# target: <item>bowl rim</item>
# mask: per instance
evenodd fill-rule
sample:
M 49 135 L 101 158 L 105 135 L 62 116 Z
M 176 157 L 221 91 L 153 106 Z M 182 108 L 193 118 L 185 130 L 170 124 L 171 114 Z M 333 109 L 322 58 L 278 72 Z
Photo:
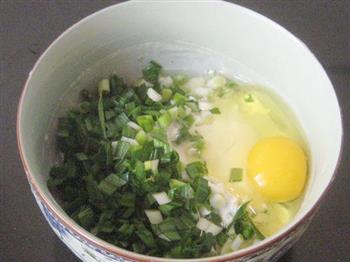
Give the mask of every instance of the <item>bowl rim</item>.
M 16 127 L 17 145 L 21 161 L 29 183 L 34 193 L 51 213 L 54 215 L 57 220 L 76 235 L 90 244 L 108 252 L 115 256 L 119 256 L 136 261 L 202 261 L 223 261 L 242 258 L 249 255 L 263 251 L 285 238 L 304 224 L 307 220 L 313 216 L 320 206 L 321 202 L 323 202 L 333 183 L 343 157 L 344 141 L 343 118 L 342 110 L 335 89 L 326 72 L 316 57 L 306 45 L 299 39 L 286 29 L 274 21 L 267 17 L 248 8 L 232 3 L 220 0 L 212 2 L 237 8 L 249 15 L 251 15 L 268 23 L 285 33 L 297 44 L 306 49 L 314 58 L 317 65 L 326 77 L 333 89 L 337 102 L 340 115 L 340 147 L 336 164 L 333 171 L 331 178 L 328 184 L 314 204 L 307 212 L 286 231 L 278 233 L 255 245 L 233 252 L 216 256 L 203 258 L 179 259 L 173 259 L 158 257 L 154 257 L 136 253 L 119 247 L 109 243 L 93 235 L 77 224 L 66 214 L 58 209 L 51 202 L 37 183 L 30 171 L 29 165 L 24 152 L 22 138 L 20 134 L 23 102 L 28 88 L 29 83 L 34 73 L 43 59 L 52 47 L 64 36 L 84 22 L 113 8 L 116 8 L 122 5 L 131 5 L 138 1 L 128 1 L 108 6 L 93 13 L 85 17 L 72 25 L 57 37 L 38 58 L 30 72 L 24 84 L 17 109 Z

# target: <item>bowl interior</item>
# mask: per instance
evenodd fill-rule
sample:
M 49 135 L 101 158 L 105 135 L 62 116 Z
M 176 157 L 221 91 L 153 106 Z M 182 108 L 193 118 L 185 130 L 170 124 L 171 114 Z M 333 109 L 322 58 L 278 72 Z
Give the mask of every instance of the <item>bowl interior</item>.
M 245 81 L 262 84 L 279 94 L 294 112 L 302 127 L 309 145 L 311 157 L 309 171 L 310 175 L 304 201 L 294 220 L 283 231 L 301 219 L 315 204 L 331 180 L 340 152 L 342 130 L 339 106 L 332 86 L 322 67 L 306 46 L 277 24 L 253 12 L 238 6 L 219 1 L 205 2 L 157 2 L 145 3 L 141 1 L 133 1 L 103 10 L 78 23 L 63 34 L 42 56 L 29 76 L 19 109 L 19 138 L 24 159 L 32 181 L 57 212 L 63 212 L 46 188 L 46 182 L 48 171 L 55 159 L 52 131 L 52 119 L 71 105 L 77 98 L 78 91 L 84 87 L 93 88 L 100 78 L 114 72 L 126 77 L 129 81 L 140 75 L 141 70 L 150 59 L 158 60 L 168 71 L 184 71 L 204 74 L 210 69 L 218 70 L 229 76 L 235 76 Z

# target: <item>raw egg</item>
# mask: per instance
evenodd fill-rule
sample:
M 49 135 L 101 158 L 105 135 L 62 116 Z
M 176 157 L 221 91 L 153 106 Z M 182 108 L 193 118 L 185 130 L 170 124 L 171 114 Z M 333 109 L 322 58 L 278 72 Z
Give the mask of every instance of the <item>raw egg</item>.
M 307 175 L 307 158 L 302 148 L 297 143 L 290 139 L 285 137 L 272 137 L 268 138 L 265 138 L 257 142 L 250 151 L 248 155 L 247 174 L 254 188 L 264 197 L 269 200 L 279 202 L 286 202 L 297 198 L 302 193 L 305 183 Z

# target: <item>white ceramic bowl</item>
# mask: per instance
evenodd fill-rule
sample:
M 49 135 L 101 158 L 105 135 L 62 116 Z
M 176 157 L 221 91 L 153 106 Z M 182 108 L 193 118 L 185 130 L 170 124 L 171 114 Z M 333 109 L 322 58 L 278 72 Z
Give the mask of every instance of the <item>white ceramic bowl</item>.
M 309 143 L 311 157 L 310 162 L 310 174 L 304 200 L 299 211 L 291 223 L 278 233 L 255 245 L 237 252 L 217 257 L 195 260 L 220 261 L 226 260 L 243 261 L 260 261 L 264 259 L 275 260 L 290 247 L 303 234 L 323 196 L 333 179 L 341 149 L 342 127 L 340 110 L 332 85 L 320 63 L 302 42 L 276 23 L 254 12 L 236 5 L 218 1 L 132 1 L 106 8 L 82 20 L 62 34 L 43 54 L 33 68 L 24 87 L 18 110 L 17 131 L 19 149 L 25 170 L 34 195 L 39 206 L 54 231 L 76 255 L 85 261 L 164 261 L 160 258 L 152 258 L 121 249 L 93 236 L 78 225 L 66 215 L 50 193 L 46 185 L 49 168 L 54 160 L 54 148 L 52 138 L 52 118 L 74 100 L 79 89 L 86 86 L 94 86 L 102 76 L 115 72 L 131 79 L 140 74 L 141 69 L 148 60 L 154 59 L 163 64 L 166 70 L 182 70 L 200 73 L 204 73 L 209 69 L 219 70 L 228 75 L 235 76 L 248 81 L 266 85 L 280 95 L 290 106 L 299 120 Z

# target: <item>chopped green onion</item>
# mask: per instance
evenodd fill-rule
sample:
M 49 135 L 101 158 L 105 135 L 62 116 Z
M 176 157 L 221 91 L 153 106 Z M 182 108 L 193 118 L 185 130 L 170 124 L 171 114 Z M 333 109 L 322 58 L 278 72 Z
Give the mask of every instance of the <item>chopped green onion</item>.
M 138 131 L 135 137 L 136 141 L 141 145 L 145 144 L 146 143 L 148 139 L 147 140 L 147 135 L 143 130 L 139 130 L 141 131 Z
M 176 105 L 181 105 L 185 104 L 185 103 L 187 99 L 185 96 L 179 93 L 175 93 L 175 96 L 174 94 L 173 99 Z
M 205 142 L 202 136 L 198 135 L 194 136 L 192 136 L 191 141 L 192 139 L 191 143 L 192 147 L 198 152 L 196 153 L 200 153 L 203 150 L 205 146 Z
M 220 232 L 216 237 L 217 242 L 219 246 L 223 246 L 225 244 L 229 237 L 225 232 Z
M 206 219 L 201 217 L 198 221 L 196 227 L 201 230 L 207 232 L 205 233 L 210 233 L 214 235 L 215 236 L 219 234 L 222 230 L 223 228 L 219 226 L 218 226 L 210 221 Z
M 85 207 L 87 208 L 82 209 L 77 216 L 79 221 L 80 225 L 85 228 L 89 228 L 92 224 L 94 221 L 94 215 L 95 217 L 93 210 L 89 207 Z
M 163 113 L 158 119 L 158 122 L 161 127 L 164 128 L 168 127 L 171 124 L 172 120 L 171 114 L 168 112 Z
M 187 183 L 181 181 L 176 179 L 171 179 L 169 185 L 171 189 L 176 188 L 177 188 L 187 185 Z
M 247 208 L 249 202 L 247 202 L 240 206 L 240 207 L 236 213 L 233 220 L 233 223 L 236 234 L 242 234 L 243 238 L 246 240 L 248 240 L 254 237 L 254 234 L 258 239 L 262 239 L 266 238 L 263 235 L 257 228 L 251 220 L 248 213 Z
M 171 107 L 168 111 L 172 118 L 175 119 L 177 116 L 178 107 L 174 106 L 175 107 Z
M 131 225 L 128 223 L 123 223 L 121 227 L 118 228 L 118 232 L 122 237 L 123 238 L 127 238 L 131 236 L 134 232 L 135 231 L 135 227 L 132 223 Z
M 199 210 L 200 215 L 202 216 L 206 216 L 210 214 L 211 212 L 207 207 L 203 206 L 201 206 Z
M 139 225 L 137 228 L 136 234 L 147 247 L 152 248 L 156 246 L 156 242 L 155 241 L 152 233 L 143 225 Z
M 115 157 L 118 159 L 123 160 L 125 157 L 130 147 L 130 143 L 123 141 L 119 141 L 117 144 L 117 146 L 115 152 Z
M 176 208 L 176 206 L 169 204 L 163 204 L 165 205 L 161 205 L 160 204 L 159 209 L 161 212 L 162 213 L 166 216 L 170 216 L 171 215 L 171 211 L 175 208 Z
M 137 131 L 138 131 L 142 128 L 140 126 L 135 123 L 136 122 L 129 121 L 127 124 L 127 125 Z
M 79 106 L 80 110 L 84 113 L 88 113 L 90 110 L 90 103 L 86 101 L 85 101 L 79 104 Z
M 159 224 L 157 226 L 158 231 L 159 229 L 160 234 L 164 235 L 165 237 L 171 241 L 181 240 L 181 236 L 178 233 L 176 228 L 174 219 L 170 218 L 168 218 L 164 220 Z
M 194 196 L 194 192 L 190 184 L 185 184 L 185 185 L 179 188 L 180 193 L 181 197 L 188 201 L 188 200 L 193 198 Z
M 229 183 L 230 182 L 237 182 L 242 181 L 243 175 L 243 169 L 241 168 L 231 168 L 230 173 Z
M 184 213 L 180 216 L 180 219 L 183 224 L 186 228 L 192 228 L 196 226 L 196 220 L 190 213 L 186 212 Z
M 128 124 L 130 121 L 127 115 L 124 112 L 120 114 L 116 117 L 115 122 L 116 126 L 120 129 L 124 126 Z
M 116 150 L 118 142 L 119 141 L 112 141 L 111 144 L 112 150 L 112 154 L 115 155 Z
M 158 82 L 159 75 L 162 68 L 163 67 L 156 62 L 155 61 L 151 61 L 147 67 L 142 71 L 144 79 L 154 84 Z
M 211 222 L 205 218 L 201 218 L 203 217 L 199 218 L 198 222 L 197 222 L 196 226 L 199 230 L 204 231 L 210 226 Z
M 251 94 L 247 94 L 246 96 L 245 94 L 244 101 L 248 103 L 254 102 L 253 96 Z
M 198 184 L 195 191 L 195 198 L 198 203 L 202 203 L 208 199 L 210 193 L 210 189 L 208 185 L 208 181 L 202 177 L 199 177 Z
M 172 90 L 169 88 L 163 88 L 161 92 L 162 100 L 164 102 L 166 102 L 170 100 L 172 96 Z
M 174 84 L 177 86 L 181 86 L 185 84 L 188 80 L 188 77 L 186 75 L 182 74 L 178 74 L 172 77 L 173 79 Z
M 127 137 L 122 136 L 121 139 L 122 142 L 126 142 L 130 144 L 131 145 L 136 146 L 134 145 L 138 145 L 137 141 L 134 139 Z
M 186 115 L 182 120 L 182 123 L 188 128 L 190 128 L 193 124 L 195 121 L 194 117 L 192 116 L 194 115 L 188 114 L 190 115 Z
M 178 108 L 177 106 L 177 117 L 181 119 L 185 117 L 187 113 L 184 107 L 183 106 L 179 106 Z
M 228 80 L 226 84 L 227 87 L 233 89 L 237 87 L 239 85 L 234 81 L 232 80 Z
M 102 91 L 100 92 L 99 93 L 98 109 L 98 113 L 100 124 L 100 125 L 103 135 L 104 138 L 107 139 L 106 130 L 105 120 L 103 104 L 103 95 Z
M 220 108 L 215 107 L 211 109 L 210 108 L 210 112 L 213 114 L 220 114 L 221 113 L 219 109 Z
M 151 134 L 153 138 L 160 141 L 164 143 L 165 143 L 169 142 L 167 141 L 167 137 L 166 130 L 164 129 L 159 128 L 155 128 Z
M 116 95 L 120 95 L 123 91 L 124 87 L 125 89 L 125 84 L 122 78 L 120 78 L 116 75 L 112 75 L 109 79 L 110 87 L 111 91 L 111 95 L 116 96 Z
M 220 225 L 222 221 L 221 216 L 214 212 L 210 212 L 209 216 L 208 214 L 206 218 L 212 222 L 217 225 Z
M 109 80 L 107 79 L 103 79 L 99 82 L 98 87 L 98 92 L 100 96 L 105 95 L 110 93 L 110 87 Z
M 155 174 L 158 173 L 158 168 L 159 160 L 157 159 L 155 160 L 149 160 L 144 162 L 144 170 L 146 171 L 150 170 L 151 171 Z
M 115 111 L 111 110 L 107 110 L 109 111 L 105 111 L 105 118 L 107 121 L 113 118 L 117 115 Z
M 91 132 L 93 130 L 93 126 L 92 122 L 90 118 L 86 118 L 84 122 L 85 122 L 85 124 L 87 131 Z
M 80 161 L 84 161 L 89 160 L 88 156 L 84 153 L 76 153 L 75 155 L 78 160 Z
M 136 135 L 136 131 L 135 129 L 130 127 L 129 125 L 125 125 L 122 130 L 122 136 L 124 136 L 130 138 L 134 138 Z
M 144 131 L 148 132 L 152 130 L 154 125 L 153 117 L 150 115 L 141 115 L 136 118 L 137 123 L 144 129 Z
M 113 159 L 113 150 L 111 144 L 112 143 L 107 142 L 102 144 L 103 150 L 103 152 L 105 156 L 105 163 L 107 167 L 110 167 L 112 163 Z
M 158 210 L 145 210 L 145 214 L 146 214 L 151 224 L 158 224 L 162 222 L 163 220 L 163 218 L 160 211 Z
M 148 88 L 147 93 L 147 95 L 152 101 L 156 102 L 160 102 L 162 100 L 162 96 L 156 91 L 152 88 Z
M 120 197 L 119 201 L 120 205 L 128 207 L 133 207 L 135 206 L 136 196 L 134 193 L 128 192 L 124 192 L 126 193 L 122 193 L 122 195 Z
M 163 205 L 167 204 L 171 202 L 171 200 L 165 192 L 161 192 L 159 193 L 155 193 L 152 195 L 159 205 Z
M 154 86 L 155 85 L 149 82 L 144 79 L 140 79 L 138 80 L 133 84 L 137 87 L 145 87 L 149 88 Z
M 125 185 L 127 182 L 119 177 L 118 175 L 114 174 L 110 174 L 104 179 L 100 182 L 98 186 L 99 190 L 107 195 L 111 195 L 119 188 Z
M 195 161 L 187 165 L 185 169 L 188 175 L 193 179 L 200 176 L 207 174 L 208 171 L 207 170 L 205 163 L 199 161 Z

